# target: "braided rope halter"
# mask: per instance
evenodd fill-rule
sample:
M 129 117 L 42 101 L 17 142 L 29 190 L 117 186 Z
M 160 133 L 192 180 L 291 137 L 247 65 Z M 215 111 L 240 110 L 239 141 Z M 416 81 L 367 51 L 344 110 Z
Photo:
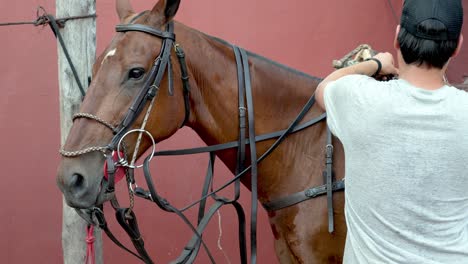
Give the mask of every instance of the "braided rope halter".
M 93 146 L 87 148 L 76 151 L 67 151 L 62 147 L 59 151 L 60 154 L 64 157 L 73 158 L 71 157 L 76 157 L 89 153 L 98 151 L 103 153 L 105 155 L 107 154 L 109 150 L 108 146 Z M 103 125 L 108 128 L 114 133 L 116 133 L 116 127 L 111 124 L 108 122 L 102 119 L 97 116 L 87 113 L 78 113 L 74 115 L 72 120 L 75 121 L 76 119 L 83 118 L 93 120 Z

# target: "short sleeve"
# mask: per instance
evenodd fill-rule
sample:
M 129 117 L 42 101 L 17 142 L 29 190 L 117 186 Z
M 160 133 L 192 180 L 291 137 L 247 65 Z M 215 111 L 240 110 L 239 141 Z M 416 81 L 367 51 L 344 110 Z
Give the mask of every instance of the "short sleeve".
M 324 91 L 324 102 L 327 114 L 327 123 L 332 133 L 342 140 L 344 129 L 348 128 L 352 125 L 351 120 L 356 117 L 356 111 L 359 111 L 356 102 L 362 102 L 361 98 L 366 91 L 365 87 L 368 86 L 368 81 L 374 81 L 370 77 L 362 75 L 349 75 L 328 83 Z

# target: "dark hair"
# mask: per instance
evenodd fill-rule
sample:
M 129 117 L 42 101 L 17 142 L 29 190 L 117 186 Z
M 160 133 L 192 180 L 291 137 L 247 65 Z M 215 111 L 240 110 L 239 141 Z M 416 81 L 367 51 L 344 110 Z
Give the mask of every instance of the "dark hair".
M 408 64 L 415 64 L 419 66 L 424 65 L 430 68 L 434 67 L 441 69 L 454 53 L 457 47 L 458 40 L 430 40 L 416 37 L 402 27 L 401 28 L 398 36 L 398 40 L 404 61 Z M 444 24 L 439 21 L 430 19 L 422 22 L 418 26 L 418 31 L 431 35 L 437 35 L 448 30 L 447 29 Z

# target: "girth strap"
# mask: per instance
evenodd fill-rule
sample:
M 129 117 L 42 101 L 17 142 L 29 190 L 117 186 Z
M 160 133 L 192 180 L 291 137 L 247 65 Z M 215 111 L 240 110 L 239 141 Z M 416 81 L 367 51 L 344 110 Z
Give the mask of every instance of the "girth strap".
M 311 188 L 304 191 L 298 192 L 263 204 L 263 206 L 266 210 L 271 211 L 279 210 L 296 204 L 322 195 L 327 195 L 327 204 L 328 226 L 329 233 L 334 233 L 334 223 L 333 200 L 333 192 L 345 190 L 345 180 L 335 181 L 334 183 L 333 170 L 333 154 L 332 135 L 329 129 L 327 127 L 327 134 L 325 156 L 325 169 L 323 173 L 325 184 L 320 186 Z
M 263 207 L 268 211 L 274 211 L 286 208 L 304 201 L 321 196 L 327 194 L 327 185 L 326 184 L 319 186 L 308 189 L 304 191 L 298 192 L 285 197 L 280 198 L 263 204 Z M 332 191 L 339 191 L 344 190 L 345 186 L 345 179 L 333 182 L 332 185 Z

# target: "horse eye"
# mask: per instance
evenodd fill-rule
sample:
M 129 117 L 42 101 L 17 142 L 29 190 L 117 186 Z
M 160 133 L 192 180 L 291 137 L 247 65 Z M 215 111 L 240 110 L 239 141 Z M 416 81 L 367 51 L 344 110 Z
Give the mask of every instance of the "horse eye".
M 145 70 L 142 68 L 134 68 L 129 71 L 129 79 L 137 79 L 135 80 L 141 79 L 144 74 L 145 74 Z

